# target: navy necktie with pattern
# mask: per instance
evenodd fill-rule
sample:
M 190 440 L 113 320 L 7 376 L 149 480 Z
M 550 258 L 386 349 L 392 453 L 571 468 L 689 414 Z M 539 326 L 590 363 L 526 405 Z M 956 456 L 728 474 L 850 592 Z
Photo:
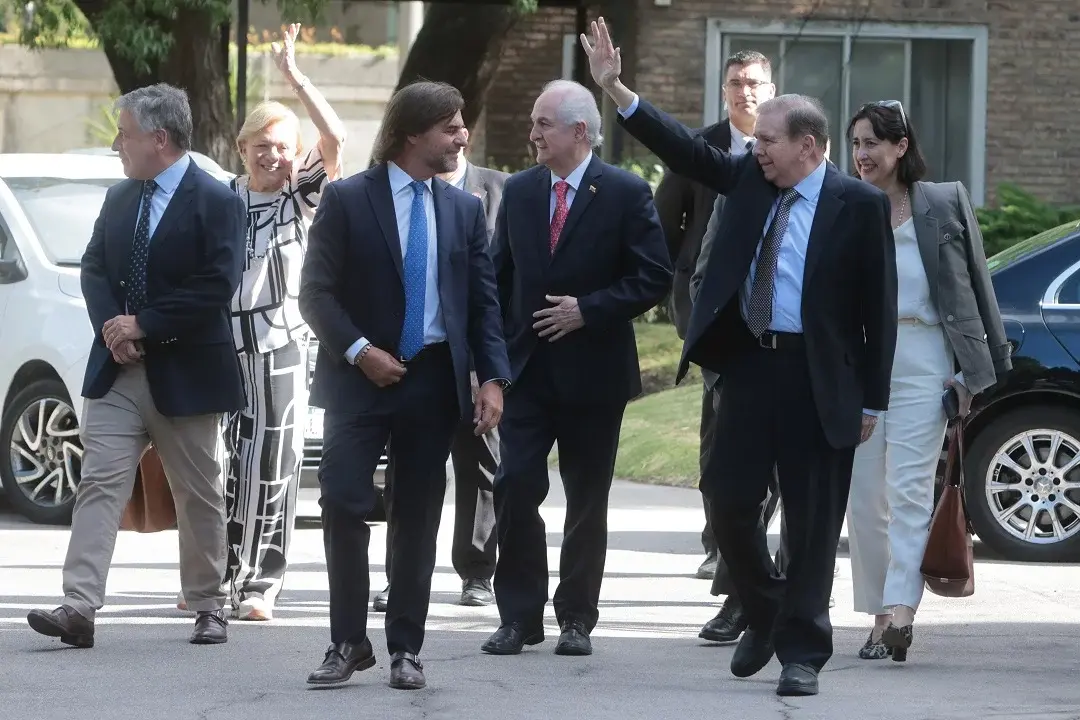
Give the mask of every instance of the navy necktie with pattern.
M 143 182 L 140 212 L 137 223 L 130 256 L 127 283 L 127 313 L 133 315 L 142 310 L 147 301 L 147 265 L 150 234 L 150 213 L 152 196 L 158 185 L 153 179 Z
M 747 324 L 754 337 L 758 338 L 768 329 L 772 319 L 774 280 L 780 247 L 787 228 L 790 210 L 799 195 L 795 188 L 788 188 L 781 191 L 779 205 L 764 239 L 757 262 L 749 300 Z

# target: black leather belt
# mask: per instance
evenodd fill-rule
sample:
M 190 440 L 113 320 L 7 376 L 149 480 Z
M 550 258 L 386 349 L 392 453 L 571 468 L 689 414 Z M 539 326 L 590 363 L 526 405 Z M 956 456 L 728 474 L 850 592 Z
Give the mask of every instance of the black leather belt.
M 399 356 L 398 360 L 404 364 L 414 363 L 430 355 L 434 355 L 439 351 L 449 351 L 449 344 L 446 340 L 441 342 L 431 343 L 424 346 L 411 358 L 407 359 Z
M 765 331 L 758 339 L 758 345 L 762 348 L 772 350 L 785 350 L 800 349 L 804 347 L 804 336 L 800 333 Z

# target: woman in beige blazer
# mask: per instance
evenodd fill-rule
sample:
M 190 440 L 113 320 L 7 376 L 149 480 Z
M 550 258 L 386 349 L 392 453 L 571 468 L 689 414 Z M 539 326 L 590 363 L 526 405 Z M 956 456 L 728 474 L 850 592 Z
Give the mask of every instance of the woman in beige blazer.
M 941 395 L 950 385 L 958 391 L 961 415 L 967 415 L 972 397 L 995 383 L 999 375 L 1010 368 L 1009 350 L 987 266 L 981 234 L 967 190 L 960 182 L 938 183 L 922 182 L 926 167 L 908 117 L 899 101 L 885 101 L 863 105 L 851 120 L 847 132 L 857 175 L 886 192 L 891 201 L 898 276 L 898 331 L 889 405 L 878 423 L 878 431 L 856 450 L 848 510 L 848 524 L 856 611 L 875 615 L 875 625 L 859 654 L 859 658 L 905 660 L 913 638 L 912 625 L 923 593 L 921 566 L 934 500 L 934 479 L 947 425 Z

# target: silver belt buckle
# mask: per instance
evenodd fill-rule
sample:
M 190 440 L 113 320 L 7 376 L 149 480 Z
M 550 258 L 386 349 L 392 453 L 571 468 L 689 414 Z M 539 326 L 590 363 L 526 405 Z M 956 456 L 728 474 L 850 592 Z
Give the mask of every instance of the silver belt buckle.
M 777 346 L 777 334 L 771 331 L 765 331 L 758 339 L 760 347 L 767 349 L 775 350 Z

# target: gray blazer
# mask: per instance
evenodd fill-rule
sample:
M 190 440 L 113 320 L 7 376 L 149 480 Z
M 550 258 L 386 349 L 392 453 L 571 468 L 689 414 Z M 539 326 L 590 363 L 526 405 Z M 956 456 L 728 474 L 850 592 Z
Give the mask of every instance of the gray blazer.
M 915 182 L 911 190 L 913 219 L 921 257 L 929 282 L 931 297 L 940 316 L 958 368 L 969 391 L 975 395 L 991 386 L 1012 367 L 1011 354 L 989 272 L 980 229 L 966 188 L 959 182 L 939 183 Z
M 691 303 L 696 302 L 702 281 L 704 277 L 712 247 L 715 242 L 726 197 L 722 195 L 717 195 L 701 243 L 694 270 L 689 282 L 689 295 Z M 705 386 L 710 390 L 714 390 L 718 378 L 717 374 L 702 368 L 702 375 Z
M 463 189 L 481 199 L 484 204 L 487 223 L 489 245 L 492 239 L 499 207 L 502 197 L 504 184 L 510 174 L 497 170 L 475 165 L 468 161 L 463 181 Z

